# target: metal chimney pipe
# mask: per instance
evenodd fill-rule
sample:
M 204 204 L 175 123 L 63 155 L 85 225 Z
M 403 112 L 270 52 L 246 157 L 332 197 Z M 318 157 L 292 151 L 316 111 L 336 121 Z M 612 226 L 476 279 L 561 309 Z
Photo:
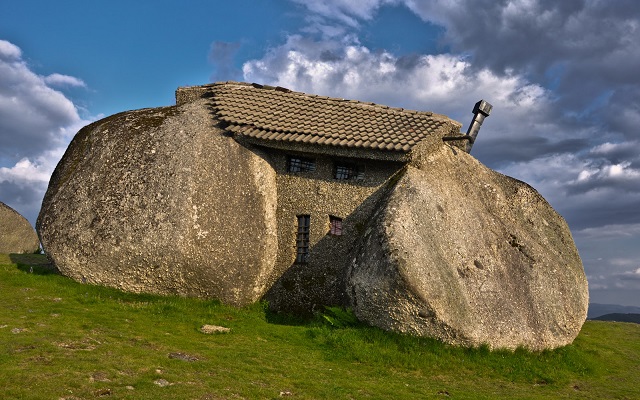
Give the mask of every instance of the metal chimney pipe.
M 475 105 L 472 111 L 474 115 L 473 119 L 467 131 L 466 136 L 469 138 L 465 147 L 466 152 L 469 153 L 477 136 L 481 126 L 485 118 L 490 115 L 493 106 L 485 100 L 479 100 Z

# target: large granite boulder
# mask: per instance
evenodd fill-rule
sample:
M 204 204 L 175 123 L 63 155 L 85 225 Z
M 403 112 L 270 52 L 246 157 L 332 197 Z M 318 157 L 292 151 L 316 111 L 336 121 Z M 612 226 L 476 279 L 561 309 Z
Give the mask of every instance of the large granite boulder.
M 39 250 L 40 244 L 36 232 L 29 222 L 15 210 L 0 201 L 0 253 L 10 254 L 11 253 L 33 253 Z
M 53 174 L 37 223 L 37 228 L 45 251 L 62 273 L 78 281 L 111 286 L 129 291 L 216 298 L 228 304 L 241 305 L 257 301 L 265 290 L 266 281 L 274 266 L 277 248 L 275 172 L 263 158 L 223 135 L 223 131 L 214 125 L 206 99 L 179 106 L 132 111 L 118 114 L 87 126 L 76 135 Z
M 385 204 L 368 225 L 361 248 L 350 270 L 351 299 L 356 317 L 384 329 L 424 336 L 435 337 L 450 343 L 475 346 L 487 344 L 492 348 L 516 348 L 521 346 L 536 350 L 568 345 L 577 336 L 586 317 L 588 302 L 588 287 L 582 264 L 566 223 L 536 191 L 526 184 L 489 169 L 467 154 L 444 145 L 432 143 L 406 171 Z

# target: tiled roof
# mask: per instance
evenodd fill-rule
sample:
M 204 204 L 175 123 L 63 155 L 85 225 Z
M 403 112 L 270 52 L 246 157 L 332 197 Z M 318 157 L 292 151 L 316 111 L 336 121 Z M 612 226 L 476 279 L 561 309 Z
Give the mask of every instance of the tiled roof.
M 239 135 L 263 141 L 304 143 L 345 148 L 356 148 L 407 153 L 411 148 L 429 135 L 459 133 L 460 124 L 444 116 L 427 112 L 412 111 L 375 104 L 313 95 L 260 85 L 234 82 L 225 82 L 208 85 L 207 90 L 212 100 L 217 119 L 228 123 L 227 130 Z

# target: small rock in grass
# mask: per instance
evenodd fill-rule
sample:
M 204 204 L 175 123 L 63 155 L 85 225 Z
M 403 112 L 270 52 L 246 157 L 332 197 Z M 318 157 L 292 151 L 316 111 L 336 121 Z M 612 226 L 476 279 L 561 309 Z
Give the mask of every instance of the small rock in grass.
M 112 390 L 109 388 L 102 388 L 104 389 L 99 389 L 94 392 L 94 395 L 97 397 L 110 396 L 112 395 Z
M 188 354 L 179 352 L 174 352 L 176 353 L 169 353 L 168 357 L 171 359 L 178 359 L 191 362 L 197 361 L 200 359 L 196 356 L 193 356 Z
M 209 325 L 203 325 L 200 329 L 201 332 L 206 334 L 221 333 L 226 333 L 230 332 L 230 328 L 222 327 L 223 326 Z
M 155 384 L 161 387 L 165 387 L 171 385 L 167 380 L 163 379 L 158 379 L 154 381 L 154 385 Z

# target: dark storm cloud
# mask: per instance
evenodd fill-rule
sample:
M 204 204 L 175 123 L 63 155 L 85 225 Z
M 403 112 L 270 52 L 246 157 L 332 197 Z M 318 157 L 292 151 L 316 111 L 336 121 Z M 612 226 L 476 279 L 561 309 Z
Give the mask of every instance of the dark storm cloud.
M 41 206 L 42 199 L 47 186 L 46 182 L 42 182 L 32 185 L 25 185 L 19 182 L 9 181 L 0 181 L 0 201 L 13 208 L 34 225 Z
M 599 116 L 611 131 L 619 134 L 626 140 L 633 140 L 640 141 L 640 131 L 637 126 L 640 126 L 640 75 L 637 71 L 636 83 L 613 88 L 606 96 L 606 108 L 602 110 Z M 640 67 L 640 61 L 636 64 Z M 638 45 L 640 48 L 640 41 Z
M 594 147 L 590 152 L 592 157 L 599 157 L 613 164 L 618 164 L 628 160 L 636 169 L 640 169 L 640 145 L 640 141 L 631 141 L 629 142 L 623 142 L 616 144 L 607 143 Z
M 637 206 L 640 199 L 639 195 L 621 197 L 619 193 L 615 192 L 601 193 L 585 193 L 578 195 L 568 196 L 566 201 L 562 204 L 556 207 L 560 213 L 567 221 L 572 229 L 579 230 L 594 227 L 601 227 L 616 223 L 629 226 L 635 224 L 640 223 L 640 213 L 637 212 Z M 603 201 L 599 198 L 605 198 L 609 201 Z
M 619 279 L 625 281 L 640 281 L 640 268 L 637 269 L 639 270 L 625 272 L 618 275 Z
M 445 40 L 454 50 L 471 54 L 475 68 L 489 68 L 497 73 L 513 70 L 528 77 L 531 81 L 553 90 L 557 98 L 557 106 L 567 114 L 576 116 L 585 124 L 602 124 L 603 131 L 613 130 L 629 139 L 640 137 L 637 129 L 629 130 L 628 126 L 638 122 L 639 112 L 640 84 L 637 71 L 640 64 L 640 8 L 635 0 L 608 1 L 600 0 L 543 0 L 519 1 L 467 0 L 454 2 L 442 1 L 411 1 L 406 3 L 425 20 L 432 20 L 446 26 Z
M 640 36 L 638 25 L 640 18 L 640 8 L 635 0 L 618 1 L 566 0 L 561 1 L 551 0 L 525 1 L 466 0 L 454 2 L 442 1 L 410 1 L 411 8 L 427 21 L 434 17 L 446 26 L 446 40 L 459 51 L 472 53 L 476 63 L 500 71 L 510 68 L 527 69 L 542 75 L 551 67 L 564 62 L 570 71 L 580 70 L 585 64 L 604 73 L 599 79 L 624 79 L 624 75 L 632 79 L 634 66 L 619 62 L 621 57 L 626 60 L 639 58 L 640 50 L 636 45 Z
M 538 157 L 567 152 L 574 152 L 580 149 L 587 147 L 589 142 L 585 139 L 565 139 L 554 141 L 548 138 L 537 136 L 523 137 L 517 137 L 493 139 L 478 139 L 483 140 L 474 150 L 474 156 L 487 161 L 487 165 L 491 167 L 499 167 L 501 164 L 515 162 L 530 161 Z

